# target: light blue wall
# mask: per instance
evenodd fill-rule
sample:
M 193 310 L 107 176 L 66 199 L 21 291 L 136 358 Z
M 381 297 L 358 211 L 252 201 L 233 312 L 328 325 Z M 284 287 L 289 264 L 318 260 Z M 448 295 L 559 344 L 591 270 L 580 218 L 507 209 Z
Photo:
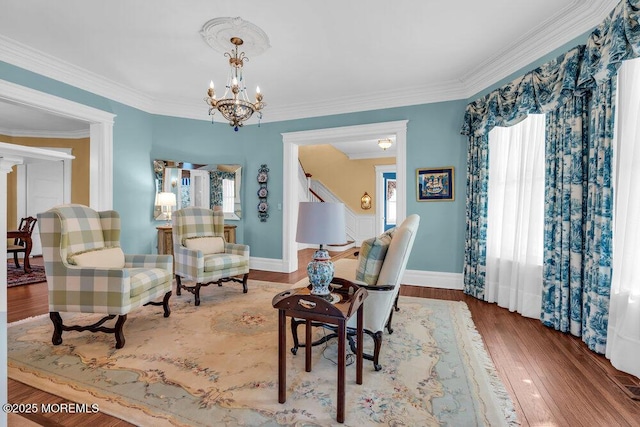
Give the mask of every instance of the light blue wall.
M 236 222 L 238 241 L 250 244 L 252 257 L 282 259 L 282 211 L 276 208 L 283 198 L 282 133 L 401 120 L 408 120 L 407 143 L 407 214 L 420 214 L 421 223 L 408 269 L 460 273 L 463 268 L 465 221 L 466 139 L 459 134 L 466 104 L 493 89 L 532 69 L 585 40 L 583 35 L 467 100 L 463 100 L 289 121 L 248 126 L 235 133 L 227 124 L 152 115 L 0 61 L 0 79 L 12 82 L 116 114 L 114 129 L 114 208 L 120 212 L 122 219 L 122 246 L 127 253 L 154 253 L 156 246 L 156 226 L 162 223 L 152 220 L 154 191 L 152 159 L 171 159 L 201 163 L 236 163 L 243 165 L 243 219 Z M 451 202 L 418 202 L 416 198 L 415 169 L 452 165 L 455 170 L 455 200 Z M 258 186 L 255 178 L 258 169 L 264 162 L 270 168 L 269 191 L 270 216 L 266 223 L 260 222 L 256 212 Z
M 421 217 L 421 224 L 415 245 L 414 253 L 407 268 L 419 270 L 451 272 L 461 272 L 463 259 L 466 142 L 459 132 L 465 100 L 400 108 L 263 124 L 259 126 L 246 126 L 236 133 L 227 124 L 166 117 L 153 117 L 153 144 L 151 158 L 173 159 L 202 163 L 240 163 L 243 167 L 243 220 L 238 222 L 238 241 L 250 244 L 252 256 L 278 259 L 282 258 L 282 210 L 276 209 L 283 197 L 283 175 L 282 166 L 283 154 L 282 133 L 399 120 L 409 120 L 407 134 L 407 214 L 418 213 Z M 415 169 L 438 166 L 454 166 L 456 196 L 454 202 L 416 202 Z M 264 163 L 270 168 L 268 187 L 270 209 L 268 222 L 260 222 L 256 210 L 258 185 L 255 178 L 259 167 Z M 151 161 L 140 159 L 149 163 L 143 167 L 151 177 Z M 153 192 L 153 185 L 150 177 L 148 185 L 149 191 Z

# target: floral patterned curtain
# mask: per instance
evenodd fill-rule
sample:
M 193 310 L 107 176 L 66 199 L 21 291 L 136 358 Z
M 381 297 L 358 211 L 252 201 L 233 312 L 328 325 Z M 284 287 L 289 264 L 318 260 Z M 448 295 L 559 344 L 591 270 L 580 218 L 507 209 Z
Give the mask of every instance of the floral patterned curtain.
M 547 113 L 547 188 L 545 214 L 545 255 L 542 321 L 549 326 L 581 336 L 592 350 L 603 353 L 605 348 L 611 278 L 611 253 L 613 192 L 611 182 L 615 92 L 614 78 L 622 61 L 640 56 L 640 0 L 621 1 L 605 20 L 590 34 L 586 46 L 579 46 L 550 62 L 474 102 L 467 107 L 462 133 L 469 136 L 467 191 L 467 238 L 464 270 L 465 292 L 477 297 L 484 295 L 484 271 L 486 264 L 486 242 L 482 232 L 486 225 L 486 185 L 489 157 L 477 154 L 486 149 L 486 135 L 495 126 L 510 126 L 530 113 Z
M 580 336 L 581 332 L 583 280 L 584 224 L 586 206 L 585 202 L 588 146 L 588 125 L 589 121 L 586 97 L 574 97 L 562 107 L 546 114 L 546 132 L 545 209 L 542 308 L 541 320 L 545 325 Z
M 489 157 L 488 146 L 488 133 L 480 136 L 469 136 L 469 143 L 467 169 L 467 188 L 466 209 L 467 213 L 466 228 L 464 272 L 464 292 L 479 299 L 484 299 L 484 295 L 486 272 L 486 242 L 487 218 Z
M 223 202 L 223 179 L 235 180 L 235 173 L 216 170 L 210 171 L 211 186 L 210 199 L 212 208 L 215 207 L 220 207 L 222 210 Z
M 488 134 L 494 126 L 507 126 L 515 124 L 522 120 L 530 113 L 541 113 L 555 110 L 573 96 L 576 91 L 576 85 L 579 68 L 579 61 L 584 51 L 584 46 L 579 46 L 478 100 L 467 106 L 462 133 L 469 136 L 467 168 L 467 193 L 466 208 L 467 216 L 465 245 L 464 292 L 480 299 L 484 299 L 486 259 L 487 192 L 489 175 Z

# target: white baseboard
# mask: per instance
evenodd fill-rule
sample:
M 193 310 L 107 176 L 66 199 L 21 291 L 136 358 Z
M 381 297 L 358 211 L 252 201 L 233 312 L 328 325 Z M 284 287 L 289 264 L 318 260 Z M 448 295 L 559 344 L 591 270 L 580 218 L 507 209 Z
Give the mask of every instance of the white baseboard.
M 405 270 L 401 284 L 446 289 L 459 290 L 463 290 L 463 275 L 459 273 L 438 272 L 417 270 Z M 258 270 L 284 273 L 288 273 L 286 263 L 280 259 L 250 257 L 250 268 Z
M 455 273 L 439 272 L 416 270 L 406 270 L 401 283 L 404 284 L 417 286 L 439 288 L 443 289 L 462 290 L 463 288 L 463 275 L 460 273 Z
M 281 259 L 250 257 L 250 268 L 253 269 L 265 271 L 274 272 L 288 273 L 286 263 Z

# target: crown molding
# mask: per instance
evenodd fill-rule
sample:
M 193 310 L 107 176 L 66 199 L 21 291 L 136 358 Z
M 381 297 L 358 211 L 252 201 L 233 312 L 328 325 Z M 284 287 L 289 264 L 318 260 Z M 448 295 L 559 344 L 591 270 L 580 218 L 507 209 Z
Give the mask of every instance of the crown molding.
M 599 24 L 602 20 L 617 4 L 619 0 L 604 0 L 596 2 L 588 0 L 575 0 L 559 13 L 529 31 L 507 47 L 467 72 L 461 80 L 451 80 L 435 84 L 428 84 L 404 90 L 393 90 L 357 97 L 334 98 L 331 103 L 324 102 L 278 105 L 271 103 L 264 113 L 261 123 L 299 119 L 449 101 L 469 98 L 528 65 Z M 200 120 L 211 120 L 204 105 L 184 100 L 171 101 L 154 99 L 137 90 L 107 79 L 97 74 L 0 35 L 0 60 L 152 114 Z M 245 124 L 258 124 L 258 119 L 254 117 Z
M 134 89 L 108 79 L 100 75 L 23 44 L 0 34 L 0 60 L 50 78 L 141 110 L 149 112 L 154 103 L 152 98 Z
M 554 16 L 541 23 L 501 51 L 483 61 L 477 68 L 470 70 L 462 76 L 462 80 L 465 85 L 466 98 L 471 97 L 521 69 L 573 39 L 588 31 L 600 23 L 613 9 L 618 4 L 619 0 L 606 0 L 599 2 L 595 2 L 588 0 L 575 0 Z

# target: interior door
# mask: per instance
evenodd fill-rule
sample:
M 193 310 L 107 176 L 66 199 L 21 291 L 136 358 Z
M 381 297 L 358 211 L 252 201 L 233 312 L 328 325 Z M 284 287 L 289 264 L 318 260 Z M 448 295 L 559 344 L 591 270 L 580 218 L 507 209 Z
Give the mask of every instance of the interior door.
M 61 160 L 56 162 L 49 161 L 38 163 L 28 163 L 24 166 L 25 170 L 25 186 L 26 210 L 22 216 L 30 216 L 37 217 L 38 213 L 43 212 L 54 206 L 65 203 L 64 164 Z M 31 255 L 41 255 L 42 251 L 38 223 L 36 223 L 32 236 L 33 245 Z

